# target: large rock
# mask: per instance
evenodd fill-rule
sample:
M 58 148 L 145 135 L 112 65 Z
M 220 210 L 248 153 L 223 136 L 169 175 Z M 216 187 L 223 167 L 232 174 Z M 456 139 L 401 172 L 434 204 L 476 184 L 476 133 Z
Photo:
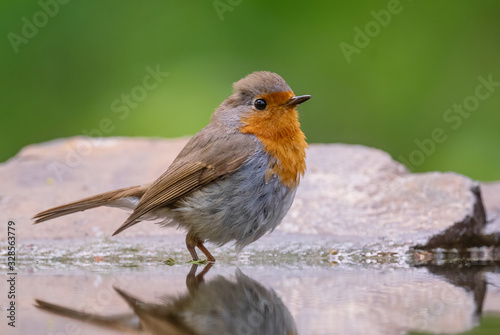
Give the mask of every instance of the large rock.
M 498 245 L 500 245 L 500 182 L 496 182 L 494 183 L 483 183 L 481 186 L 482 192 L 484 195 L 484 205 L 488 214 L 488 223 L 485 229 L 485 234 L 494 234 L 497 241 Z
M 477 184 L 468 178 L 454 173 L 430 173 L 412 174 L 402 165 L 394 160 L 386 153 L 376 149 L 352 145 L 331 144 L 333 145 L 312 145 L 308 157 L 308 173 L 298 193 L 294 206 L 281 228 L 283 231 L 310 234 L 331 234 L 352 241 L 362 240 L 362 243 L 371 243 L 430 246 L 434 248 L 442 246 L 454 247 L 453 242 L 463 241 L 470 237 L 481 233 L 485 220 Z
M 403 251 L 415 246 L 426 248 L 472 246 L 469 242 L 482 233 L 486 222 L 478 184 L 466 177 L 453 173 L 427 173 L 413 174 L 383 151 L 358 145 L 330 144 L 311 144 L 308 152 L 307 165 L 308 169 L 302 181 L 292 208 L 272 238 L 263 238 L 259 248 L 274 248 L 278 239 L 285 246 L 291 243 L 304 243 L 311 245 L 320 240 L 326 248 L 387 250 L 395 247 Z M 151 182 L 165 170 L 189 139 L 173 139 L 117 138 L 95 139 L 76 137 L 27 146 L 15 157 L 0 165 L 0 211 L 5 218 L 14 221 L 20 232 L 19 238 L 27 241 L 32 239 L 108 236 L 126 219 L 128 213 L 112 208 L 100 208 L 60 218 L 34 226 L 30 218 L 39 211 L 87 196 L 121 187 Z M 122 236 L 170 235 L 183 233 L 170 229 L 161 229 L 149 223 L 142 223 L 124 232 Z

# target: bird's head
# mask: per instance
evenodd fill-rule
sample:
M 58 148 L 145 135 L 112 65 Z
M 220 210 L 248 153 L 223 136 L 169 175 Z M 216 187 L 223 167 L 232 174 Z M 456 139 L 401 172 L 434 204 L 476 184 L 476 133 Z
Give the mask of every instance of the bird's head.
M 309 95 L 296 96 L 286 82 L 278 74 L 263 71 L 253 73 L 233 84 L 234 93 L 224 101 L 214 114 L 212 121 L 221 122 L 232 127 L 239 129 L 242 133 L 255 135 L 263 145 L 265 150 L 274 158 L 275 163 L 272 169 L 272 173 L 278 174 L 285 185 L 292 186 L 297 184 L 300 177 L 305 171 L 305 150 L 307 146 L 304 135 L 300 128 L 296 106 L 310 99 Z

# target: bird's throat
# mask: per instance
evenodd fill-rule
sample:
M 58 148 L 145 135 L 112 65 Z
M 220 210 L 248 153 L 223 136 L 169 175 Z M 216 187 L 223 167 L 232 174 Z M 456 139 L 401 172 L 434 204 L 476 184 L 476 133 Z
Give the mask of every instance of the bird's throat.
M 246 117 L 242 118 L 243 127 L 242 125 L 239 130 L 243 133 L 254 134 L 262 143 L 266 152 L 272 157 L 266 176 L 268 179 L 274 174 L 278 175 L 284 185 L 291 187 L 297 186 L 300 180 L 300 176 L 303 175 L 306 169 L 305 158 L 305 150 L 307 146 L 304 133 L 301 130 L 297 111 L 292 108 L 284 109 L 281 107 L 277 107 L 261 113 L 253 113 Z

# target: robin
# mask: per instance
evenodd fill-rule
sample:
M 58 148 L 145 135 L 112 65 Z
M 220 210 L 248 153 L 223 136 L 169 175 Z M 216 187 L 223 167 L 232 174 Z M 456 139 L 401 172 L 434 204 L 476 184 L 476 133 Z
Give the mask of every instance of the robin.
M 279 225 L 292 204 L 301 177 L 306 170 L 305 151 L 307 144 L 298 120 L 297 106 L 310 99 L 309 95 L 295 96 L 292 90 L 279 75 L 269 72 L 255 72 L 233 84 L 234 92 L 215 110 L 208 125 L 192 137 L 167 170 L 155 182 L 145 185 L 128 187 L 96 195 L 38 213 L 33 218 L 38 223 L 76 212 L 102 206 L 120 207 L 134 210 L 123 224 L 114 232 L 113 236 L 143 220 L 154 220 L 160 225 L 181 227 L 187 230 L 186 245 L 194 261 L 198 260 L 195 246 L 205 254 L 209 262 L 215 262 L 214 258 L 203 244 L 207 241 L 220 246 L 234 240 L 237 251 L 260 238 L 264 233 L 272 231 Z

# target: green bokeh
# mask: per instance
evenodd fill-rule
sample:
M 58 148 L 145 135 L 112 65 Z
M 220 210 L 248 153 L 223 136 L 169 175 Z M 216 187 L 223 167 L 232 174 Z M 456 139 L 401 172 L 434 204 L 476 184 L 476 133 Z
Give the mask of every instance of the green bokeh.
M 311 94 L 313 99 L 300 107 L 302 125 L 309 142 L 331 142 L 356 143 L 383 149 L 397 158 L 414 159 L 413 171 L 452 170 L 480 180 L 500 180 L 500 86 L 454 129 L 443 118 L 446 110 L 474 95 L 479 75 L 500 82 L 500 1 L 401 1 L 387 25 L 374 32 L 368 44 L 352 55 L 350 64 L 339 47 L 342 42 L 354 45 L 355 27 L 376 29 L 372 13 L 387 9 L 389 1 L 324 2 L 219 0 L 229 6 L 220 18 L 213 1 L 72 1 L 59 5 L 58 12 L 15 52 L 8 33 L 22 35 L 23 17 L 32 23 L 34 18 L 43 19 L 39 2 L 4 0 L 0 5 L 0 26 L 3 37 L 0 52 L 2 102 L 0 124 L 0 161 L 7 160 L 27 144 L 76 135 L 99 128 L 101 120 L 110 118 L 113 128 L 106 136 L 149 136 L 176 137 L 195 133 L 207 123 L 212 112 L 231 91 L 231 83 L 255 70 L 269 70 L 281 74 L 297 94 Z M 111 109 L 112 102 L 141 84 L 148 66 L 154 69 L 157 65 L 170 75 L 123 119 Z M 433 148 L 427 141 L 436 127 L 444 130 L 447 139 Z M 419 160 L 416 141 L 425 141 L 431 150 Z M 56 0 L 42 0 L 41 3 L 52 3 Z
M 481 317 L 480 322 L 478 326 L 468 331 L 463 332 L 454 335 L 498 335 L 500 328 L 500 317 L 497 315 L 489 315 Z M 409 335 L 430 335 L 433 333 L 414 332 L 410 332 Z

